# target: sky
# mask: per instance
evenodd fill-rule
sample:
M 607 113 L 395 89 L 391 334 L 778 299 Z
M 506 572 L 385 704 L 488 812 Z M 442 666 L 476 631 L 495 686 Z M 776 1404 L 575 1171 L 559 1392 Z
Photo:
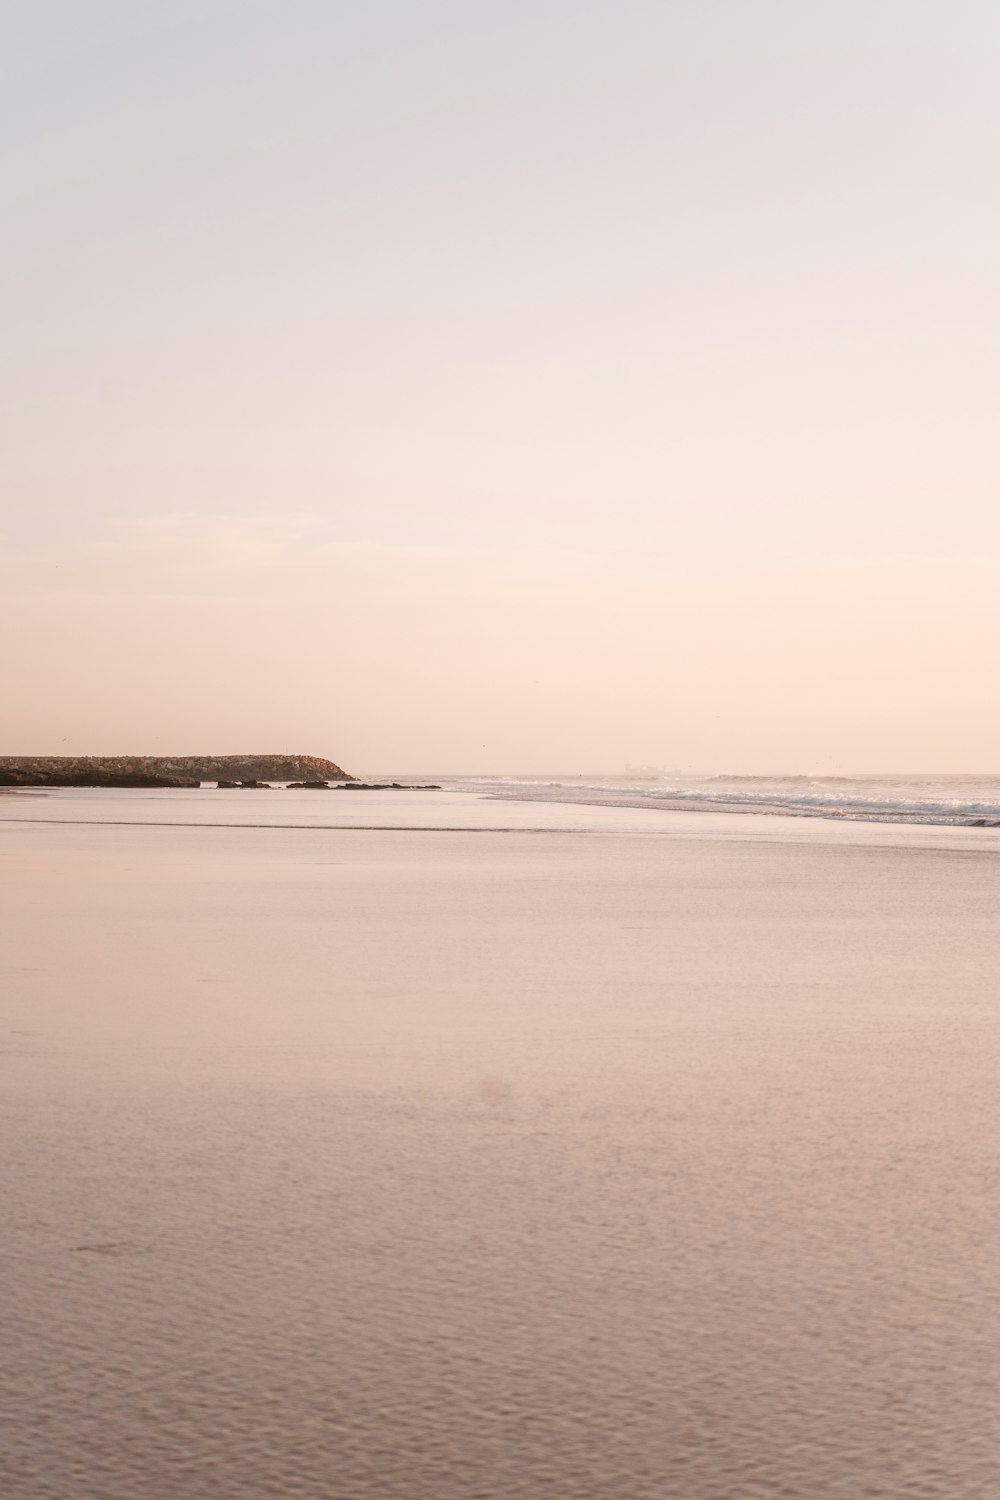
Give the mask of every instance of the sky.
M 0 298 L 5 350 L 0 366 L 0 750 L 13 754 L 303 752 L 330 756 L 352 771 L 616 771 L 638 762 L 697 772 L 1000 770 L 1000 448 L 995 437 L 1000 398 L 1000 8 L 991 0 L 503 0 L 363 0 L 0 0 Z

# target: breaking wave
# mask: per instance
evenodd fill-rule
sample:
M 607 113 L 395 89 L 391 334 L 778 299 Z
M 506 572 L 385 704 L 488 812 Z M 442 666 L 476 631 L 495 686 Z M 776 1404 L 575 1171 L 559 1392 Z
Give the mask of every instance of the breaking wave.
M 736 811 L 886 822 L 1000 826 L 1000 774 L 863 776 L 808 774 L 725 774 L 698 775 L 665 773 L 657 776 L 501 776 L 451 779 L 453 785 L 505 798 L 699 810 Z

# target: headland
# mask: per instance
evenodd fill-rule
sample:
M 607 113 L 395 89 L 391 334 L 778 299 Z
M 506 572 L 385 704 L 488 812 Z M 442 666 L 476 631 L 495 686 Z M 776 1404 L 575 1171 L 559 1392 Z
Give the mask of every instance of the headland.
M 301 754 L 244 754 L 240 755 L 116 756 L 59 757 L 45 756 L 0 756 L 0 786 L 195 787 L 206 781 L 226 781 L 231 783 L 285 781 L 332 781 L 351 783 L 356 779 L 329 759 Z

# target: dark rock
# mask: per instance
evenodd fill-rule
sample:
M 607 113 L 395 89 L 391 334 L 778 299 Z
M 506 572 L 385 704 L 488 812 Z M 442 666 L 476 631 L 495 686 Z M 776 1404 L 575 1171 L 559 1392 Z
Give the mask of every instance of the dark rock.
M 60 786 L 81 785 L 138 786 L 194 786 L 205 781 L 263 785 L 273 781 L 352 781 L 351 777 L 333 762 L 320 757 L 300 755 L 232 755 L 225 756 L 19 757 L 0 757 L 0 785 L 37 785 Z
M 11 770 L 0 767 L 0 786 L 49 787 L 158 788 L 193 788 L 201 786 L 198 778 L 189 776 L 150 774 L 124 772 L 75 770 Z

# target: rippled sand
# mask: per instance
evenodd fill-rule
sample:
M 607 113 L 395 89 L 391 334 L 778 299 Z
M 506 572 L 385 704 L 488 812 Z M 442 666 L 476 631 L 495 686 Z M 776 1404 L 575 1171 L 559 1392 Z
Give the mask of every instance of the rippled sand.
M 1000 837 L 872 830 L 602 809 L 510 809 L 457 797 L 358 801 L 333 814 L 318 794 L 163 794 L 91 794 L 5 802 L 0 817 L 2 1191 L 0 1496 L 10 1500 L 628 1500 L 996 1499 L 1000 1492 L 1000 1168 L 997 1153 L 1000 1106 Z M 462 831 L 297 827 L 132 826 L 137 823 L 336 819 L 449 824 Z

